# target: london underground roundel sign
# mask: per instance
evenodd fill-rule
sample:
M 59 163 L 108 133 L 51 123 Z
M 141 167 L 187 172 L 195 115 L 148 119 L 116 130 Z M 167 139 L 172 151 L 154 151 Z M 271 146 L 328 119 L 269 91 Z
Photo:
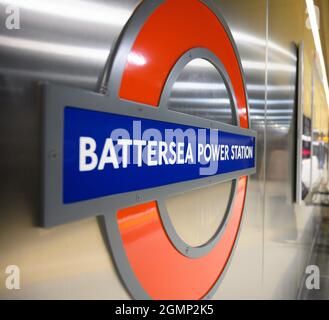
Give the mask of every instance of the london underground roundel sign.
M 248 105 L 242 69 L 237 51 L 228 27 L 209 1 L 193 0 L 168 0 L 164 1 L 144 1 L 136 10 L 123 31 L 111 56 L 108 74 L 108 94 L 93 93 L 78 89 L 48 84 L 43 86 L 44 121 L 43 176 L 43 225 L 48 227 L 92 216 L 101 216 L 116 266 L 127 289 L 134 298 L 145 299 L 208 299 L 213 294 L 227 265 L 236 241 L 243 213 L 248 176 L 256 171 L 256 135 L 249 127 Z M 204 187 L 227 180 L 233 180 L 233 187 L 224 223 L 208 243 L 199 247 L 191 247 L 178 236 L 170 220 L 164 203 L 167 198 L 176 194 Z M 173 85 L 182 69 L 191 61 L 199 58 L 204 59 L 213 64 L 224 80 L 236 122 L 234 126 L 168 110 L 168 99 Z

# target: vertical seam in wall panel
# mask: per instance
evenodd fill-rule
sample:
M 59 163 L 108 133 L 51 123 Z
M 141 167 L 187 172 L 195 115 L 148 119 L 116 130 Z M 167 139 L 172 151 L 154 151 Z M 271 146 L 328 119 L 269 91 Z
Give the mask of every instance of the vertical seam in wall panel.
M 263 171 L 264 169 L 263 194 L 263 215 L 262 236 L 262 266 L 261 270 L 262 270 L 261 278 L 262 290 L 264 285 L 265 261 L 265 223 L 266 201 L 266 184 L 267 152 L 267 100 L 268 96 L 267 92 L 268 84 L 268 53 L 269 31 L 269 0 L 266 0 L 266 6 L 265 10 L 266 10 L 265 16 L 266 20 L 266 33 L 265 38 L 266 36 L 265 45 L 265 89 L 264 102 L 265 100 L 264 109 L 264 153 L 263 157 L 264 161 Z

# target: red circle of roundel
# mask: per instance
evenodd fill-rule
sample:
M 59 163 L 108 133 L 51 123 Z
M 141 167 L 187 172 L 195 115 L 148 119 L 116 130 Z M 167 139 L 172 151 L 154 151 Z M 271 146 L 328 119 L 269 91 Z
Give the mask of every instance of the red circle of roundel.
M 120 98 L 157 107 L 167 78 L 171 70 L 177 61 L 184 53 L 193 48 L 206 48 L 215 54 L 223 64 L 230 78 L 237 103 L 241 128 L 248 128 L 247 102 L 241 70 L 232 42 L 220 20 L 205 4 L 198 0 L 167 0 L 157 7 L 149 17 L 140 31 L 129 54 L 124 71 L 119 92 Z M 206 255 L 199 258 L 190 258 L 183 255 L 173 246 L 163 226 L 156 201 L 120 210 L 117 215 L 117 221 L 125 252 L 132 269 L 141 286 L 152 299 L 203 299 L 218 280 L 224 269 L 229 259 L 238 233 L 244 206 L 247 183 L 247 177 L 239 177 L 237 184 L 237 191 L 232 207 L 232 211 L 223 235 L 213 249 Z

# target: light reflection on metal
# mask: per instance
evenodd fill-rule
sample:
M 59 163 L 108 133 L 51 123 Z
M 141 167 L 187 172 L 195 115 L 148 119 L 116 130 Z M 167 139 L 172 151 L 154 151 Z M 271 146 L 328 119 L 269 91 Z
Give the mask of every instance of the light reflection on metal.
M 175 111 L 206 118 L 211 120 L 220 121 L 226 123 L 233 124 L 232 111 L 230 99 L 228 95 L 226 86 L 222 77 L 215 67 L 208 60 L 198 58 L 190 61 L 183 69 L 175 83 L 174 83 L 169 101 L 169 108 Z
M 316 14 L 313 0 L 306 0 L 306 4 L 312 31 L 313 36 L 316 49 L 320 62 L 322 76 L 322 80 L 326 97 L 327 103 L 328 109 L 329 107 L 329 91 L 327 75 L 326 68 L 324 60 L 322 48 L 321 41 L 319 33 Z
M 253 45 L 257 45 L 265 48 L 266 44 L 265 40 L 254 36 L 249 34 L 238 31 L 232 31 L 234 37 L 237 42 L 237 43 L 242 44 Z M 287 57 L 291 58 L 292 61 L 297 61 L 296 56 L 295 56 L 289 51 L 283 48 L 277 44 L 271 41 L 268 41 L 267 44 L 270 50 L 276 51 L 277 52 Z
M 289 106 L 293 104 L 294 102 L 294 100 L 292 99 L 270 99 L 272 100 L 267 100 L 267 105 L 289 105 Z M 263 105 L 265 102 L 265 100 L 251 99 L 249 101 L 250 104 L 257 105 Z
M 226 88 L 224 84 L 220 84 L 208 82 L 195 82 L 181 81 L 177 81 L 174 86 L 175 90 L 188 90 L 193 91 L 197 89 L 204 90 L 222 90 L 226 91 Z
M 276 63 L 271 62 L 267 63 L 267 67 L 265 62 L 242 60 L 242 64 L 244 69 L 259 70 L 263 70 L 267 69 L 269 71 L 287 72 L 290 73 L 296 73 L 296 69 L 295 65 L 292 64 Z
M 136 66 L 142 66 L 146 64 L 147 62 L 146 58 L 141 54 L 139 52 L 135 52 L 133 51 L 129 54 L 128 58 L 128 62 Z
M 270 114 L 282 114 L 280 113 L 289 114 L 293 114 L 293 111 L 288 109 L 289 110 L 268 110 L 267 113 Z M 256 110 L 254 109 L 249 113 L 254 114 L 264 114 L 265 116 L 265 110 Z
M 59 19 L 63 18 L 72 20 L 72 19 L 91 24 L 101 24 L 109 26 L 117 25 L 121 25 L 123 20 L 128 19 L 131 13 L 130 10 L 118 7 L 109 6 L 95 3 L 90 3 L 82 1 L 77 2 L 76 0 L 58 0 L 54 1 L 36 0 L 2 0 L 2 3 L 7 5 L 16 6 L 22 9 L 40 13 L 44 15 L 48 15 Z
M 296 89 L 295 88 L 294 86 L 274 85 L 268 85 L 266 88 L 268 91 L 272 92 L 276 92 L 280 93 L 285 92 L 292 92 Z M 263 92 L 265 91 L 265 85 L 250 84 L 248 85 L 247 83 L 247 87 L 248 91 L 257 92 Z
M 230 105 L 230 101 L 229 99 L 219 98 L 172 98 L 171 101 L 173 104 L 176 103 L 196 104 L 198 105 L 203 104 L 226 105 Z M 231 110 L 227 110 L 230 112 L 231 112 Z
M 31 54 L 36 54 L 34 53 L 43 54 L 49 56 L 61 56 L 70 58 L 83 59 L 90 61 L 91 60 L 96 62 L 100 61 L 104 61 L 108 54 L 108 50 L 103 49 L 99 48 L 99 49 L 92 47 L 76 46 L 65 44 L 55 43 L 30 39 L 13 37 L 5 36 L 0 36 L 0 46 L 3 50 L 7 48 L 18 50 L 21 50 L 25 52 L 31 52 Z
M 175 89 L 178 90 L 189 90 L 193 91 L 197 89 L 206 90 L 226 90 L 225 85 L 223 84 L 216 84 L 209 82 L 191 82 L 177 81 L 175 85 Z M 295 86 L 273 85 L 268 85 L 267 88 L 268 91 L 281 93 L 282 92 L 292 92 L 295 90 Z M 265 85 L 263 84 L 247 84 L 246 88 L 247 86 L 248 91 L 253 92 L 264 92 L 265 90 Z

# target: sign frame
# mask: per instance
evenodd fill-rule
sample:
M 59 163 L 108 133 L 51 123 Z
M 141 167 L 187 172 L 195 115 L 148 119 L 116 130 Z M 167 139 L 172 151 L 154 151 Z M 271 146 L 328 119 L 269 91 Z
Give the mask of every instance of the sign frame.
M 63 190 L 63 180 L 64 110 L 66 106 L 77 106 L 81 109 L 131 116 L 138 118 L 156 120 L 208 129 L 217 129 L 221 131 L 256 137 L 256 132 L 251 130 L 225 124 L 169 110 L 162 105 L 159 109 L 136 103 L 123 100 L 112 101 L 109 97 L 99 94 L 79 89 L 46 83 L 43 87 L 43 137 L 43 177 L 42 181 L 43 199 L 42 207 L 43 215 L 43 226 L 50 227 L 84 218 L 106 214 L 134 204 L 164 198 L 218 183 L 231 180 L 239 176 L 250 175 L 256 173 L 256 167 L 249 169 L 218 175 L 201 177 L 200 179 L 172 184 L 155 188 L 136 191 L 68 204 L 64 204 L 62 200 Z M 256 161 L 257 148 L 255 144 L 255 165 Z

